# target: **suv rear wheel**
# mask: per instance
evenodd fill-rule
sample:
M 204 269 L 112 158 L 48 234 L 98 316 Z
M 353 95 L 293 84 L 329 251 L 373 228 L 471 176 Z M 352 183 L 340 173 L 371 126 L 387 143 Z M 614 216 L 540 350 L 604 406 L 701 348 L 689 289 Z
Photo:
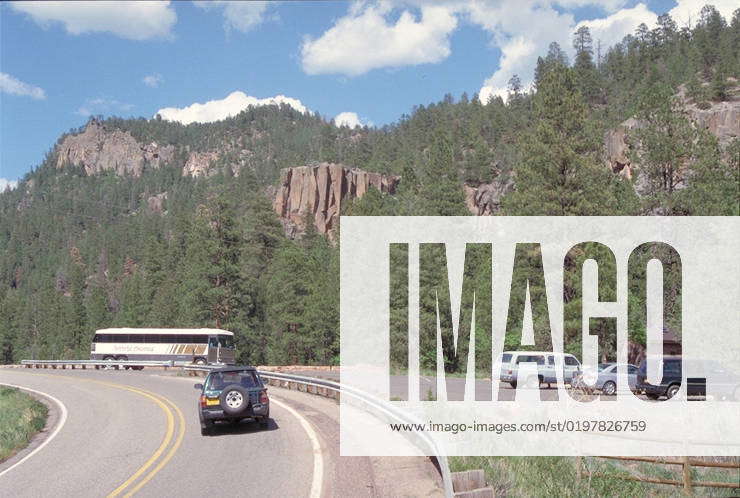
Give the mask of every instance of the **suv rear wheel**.
M 268 409 L 267 414 L 262 417 L 259 418 L 258 421 L 260 428 L 264 429 L 268 427 L 270 414 L 269 413 L 269 406 Z
M 670 399 L 676 395 L 680 388 L 680 385 L 677 384 L 673 384 L 667 389 L 666 394 L 667 399 Z
M 214 426 L 214 425 L 213 421 L 209 420 L 204 420 L 201 424 L 201 435 L 206 436 L 212 434 Z

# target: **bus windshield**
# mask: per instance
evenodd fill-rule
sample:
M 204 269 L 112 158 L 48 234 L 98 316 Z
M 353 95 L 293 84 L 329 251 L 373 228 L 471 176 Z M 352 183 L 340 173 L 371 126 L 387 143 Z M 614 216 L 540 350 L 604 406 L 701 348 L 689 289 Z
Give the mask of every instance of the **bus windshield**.
M 223 335 L 219 335 L 218 337 L 219 345 L 220 347 L 228 349 L 234 349 L 234 345 L 233 338 L 232 336 Z

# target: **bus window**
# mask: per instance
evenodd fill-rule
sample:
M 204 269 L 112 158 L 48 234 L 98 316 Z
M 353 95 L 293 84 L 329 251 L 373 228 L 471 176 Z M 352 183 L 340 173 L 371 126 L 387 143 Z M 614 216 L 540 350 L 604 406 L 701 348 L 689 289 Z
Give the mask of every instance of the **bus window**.
M 210 336 L 209 339 L 209 346 L 214 348 L 218 347 L 218 337 L 216 336 Z
M 233 349 L 234 348 L 233 339 L 231 336 L 221 335 L 218 336 L 219 342 L 221 347 L 229 349 Z

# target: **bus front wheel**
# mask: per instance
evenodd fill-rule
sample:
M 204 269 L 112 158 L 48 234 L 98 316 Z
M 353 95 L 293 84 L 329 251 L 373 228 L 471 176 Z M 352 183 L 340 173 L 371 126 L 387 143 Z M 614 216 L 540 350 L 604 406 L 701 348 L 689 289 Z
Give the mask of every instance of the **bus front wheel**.
M 207 364 L 207 361 L 203 358 L 197 358 L 194 360 L 194 364 L 196 365 L 203 366 Z

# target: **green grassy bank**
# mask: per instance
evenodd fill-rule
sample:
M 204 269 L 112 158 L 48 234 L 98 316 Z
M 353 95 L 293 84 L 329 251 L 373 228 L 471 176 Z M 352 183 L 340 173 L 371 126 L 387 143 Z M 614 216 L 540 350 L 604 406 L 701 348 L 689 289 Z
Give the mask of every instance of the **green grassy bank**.
M 43 429 L 47 419 L 48 409 L 45 405 L 27 394 L 17 389 L 0 386 L 0 462 L 4 461 L 20 449 L 26 446 L 34 435 Z

